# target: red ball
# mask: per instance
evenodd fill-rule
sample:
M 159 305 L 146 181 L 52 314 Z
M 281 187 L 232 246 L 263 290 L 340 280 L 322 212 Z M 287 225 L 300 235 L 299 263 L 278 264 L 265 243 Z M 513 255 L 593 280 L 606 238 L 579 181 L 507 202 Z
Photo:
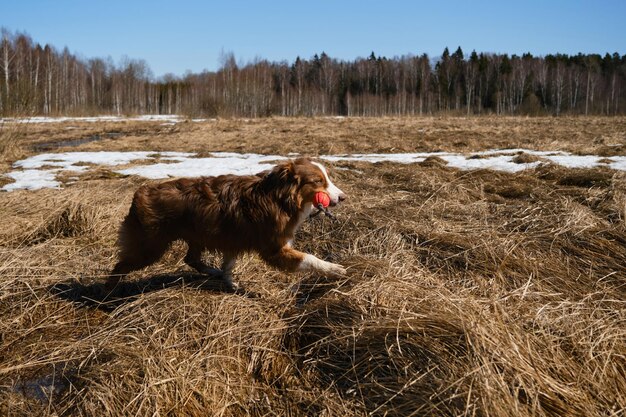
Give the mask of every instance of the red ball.
M 320 204 L 325 208 L 329 206 L 330 204 L 330 199 L 329 195 L 323 192 L 318 192 L 315 194 L 314 201 L 314 205 L 317 206 Z

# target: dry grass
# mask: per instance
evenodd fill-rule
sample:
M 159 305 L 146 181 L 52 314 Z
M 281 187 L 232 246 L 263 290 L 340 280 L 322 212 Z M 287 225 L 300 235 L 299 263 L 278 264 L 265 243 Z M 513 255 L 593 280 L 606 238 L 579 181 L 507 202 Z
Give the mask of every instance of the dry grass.
M 115 261 L 115 233 L 141 178 L 95 175 L 59 190 L 1 193 L 0 270 L 0 415 L 106 416 L 142 415 L 371 415 L 622 416 L 626 406 L 626 225 L 626 175 L 604 170 L 576 171 L 549 166 L 517 174 L 457 171 L 434 159 L 415 165 L 345 163 L 333 175 L 350 197 L 333 222 L 320 217 L 306 223 L 298 236 L 297 247 L 348 266 L 349 273 L 343 280 L 313 275 L 291 276 L 270 269 L 254 256 L 245 256 L 234 270 L 246 293 L 224 293 L 218 283 L 193 273 L 183 263 L 184 245 L 175 245 L 161 262 L 129 277 L 118 300 L 102 303 L 101 283 Z M 254 121 L 222 120 L 208 124 L 168 127 L 139 125 L 140 135 L 127 125 L 123 137 L 82 145 L 80 149 L 222 150 L 272 153 L 481 149 L 508 146 L 588 152 L 623 138 L 624 119 L 377 119 L 367 120 L 285 119 Z M 32 138 L 49 128 L 49 136 L 68 139 L 62 127 L 33 127 Z M 432 137 L 420 139 L 420 129 L 432 130 Z M 570 127 L 590 135 L 572 136 Z
M 25 130 L 24 126 L 17 124 L 11 124 L 0 122 L 0 172 L 3 172 L 10 167 L 8 161 L 15 160 L 23 157 L 26 153 L 23 147 L 23 139 L 25 135 Z M 6 183 L 9 182 L 5 177 L 0 177 L 0 187 Z

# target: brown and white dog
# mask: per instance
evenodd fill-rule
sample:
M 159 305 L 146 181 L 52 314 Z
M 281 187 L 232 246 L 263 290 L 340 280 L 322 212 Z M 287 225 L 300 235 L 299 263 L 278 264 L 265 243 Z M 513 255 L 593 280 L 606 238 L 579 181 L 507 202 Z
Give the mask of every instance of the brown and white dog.
M 304 220 L 312 213 L 315 194 L 320 191 L 329 194 L 331 207 L 347 198 L 331 181 L 323 165 L 306 158 L 281 163 L 272 169 L 253 176 L 224 175 L 215 177 L 184 178 L 153 185 L 144 185 L 136 191 L 128 214 L 121 225 L 118 244 L 120 248 L 119 260 L 107 281 L 107 288 L 113 289 L 126 274 L 152 264 L 160 258 L 174 240 L 183 239 L 189 246 L 184 262 L 203 274 L 214 271 L 201 261 L 202 252 L 208 249 L 223 253 L 222 273 L 225 281 L 232 289 L 232 270 L 238 255 L 245 252 L 257 252 L 266 263 L 284 271 L 316 271 L 320 273 L 339 275 L 345 274 L 345 269 L 340 265 L 324 261 L 312 255 L 295 250 L 292 245 L 295 233 Z

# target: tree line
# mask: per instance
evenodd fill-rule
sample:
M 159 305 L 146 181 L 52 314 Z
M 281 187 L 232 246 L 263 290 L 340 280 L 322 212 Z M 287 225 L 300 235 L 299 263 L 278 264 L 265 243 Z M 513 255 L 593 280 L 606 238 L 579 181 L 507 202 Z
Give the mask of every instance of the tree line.
M 145 61 L 126 57 L 116 64 L 110 59 L 95 58 L 85 59 L 70 53 L 67 47 L 60 51 L 49 45 L 41 46 L 25 34 L 2 30 L 0 48 L 0 115 L 179 114 L 196 117 L 237 116 L 245 117 L 342 115 L 349 116 L 422 115 L 442 113 L 464 115 L 488 114 L 509 115 L 560 115 L 564 114 L 615 115 L 626 113 L 626 54 L 558 54 L 539 56 L 471 52 L 467 56 L 460 47 L 451 54 L 447 47 L 436 60 L 425 54 L 388 58 L 371 53 L 368 57 L 349 61 L 333 59 L 323 52 L 309 59 L 297 58 L 292 62 L 272 62 L 260 59 L 244 64 L 238 63 L 232 53 L 223 54 L 219 70 L 181 75 L 169 75 L 156 79 Z

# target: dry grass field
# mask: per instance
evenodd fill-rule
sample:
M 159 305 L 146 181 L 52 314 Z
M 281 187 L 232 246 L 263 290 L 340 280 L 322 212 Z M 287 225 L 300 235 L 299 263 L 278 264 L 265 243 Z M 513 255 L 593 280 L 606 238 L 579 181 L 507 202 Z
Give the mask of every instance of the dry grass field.
M 603 169 L 569 169 L 548 165 L 514 174 L 491 171 L 459 171 L 434 158 L 416 165 L 354 162 L 332 164 L 334 181 L 350 198 L 334 211 L 337 221 L 319 216 L 303 225 L 295 247 L 347 266 L 348 275 L 340 279 L 308 274 L 287 275 L 272 269 L 250 254 L 235 266 L 235 278 L 246 290 L 238 293 L 225 292 L 219 282 L 193 272 L 183 263 L 184 246 L 176 244 L 159 263 L 129 276 L 116 299 L 102 301 L 102 283 L 116 260 L 115 235 L 136 188 L 148 179 L 118 175 L 104 167 L 89 171 L 60 188 L 0 193 L 0 413 L 4 416 L 284 416 L 421 415 L 512 416 L 622 416 L 626 407 L 626 172 Z M 626 118 L 483 118 L 284 119 L 222 120 L 165 125 L 153 122 L 4 125 L 0 128 L 0 172 L 8 172 L 13 161 L 37 153 L 34 149 L 185 151 L 204 153 L 216 151 L 319 155 L 340 153 L 446 151 L 465 152 L 499 148 L 527 148 L 609 156 L 626 154 Z M 68 146 L 97 135 L 101 140 Z M 207 260 L 216 264 L 215 254 L 206 253 Z

